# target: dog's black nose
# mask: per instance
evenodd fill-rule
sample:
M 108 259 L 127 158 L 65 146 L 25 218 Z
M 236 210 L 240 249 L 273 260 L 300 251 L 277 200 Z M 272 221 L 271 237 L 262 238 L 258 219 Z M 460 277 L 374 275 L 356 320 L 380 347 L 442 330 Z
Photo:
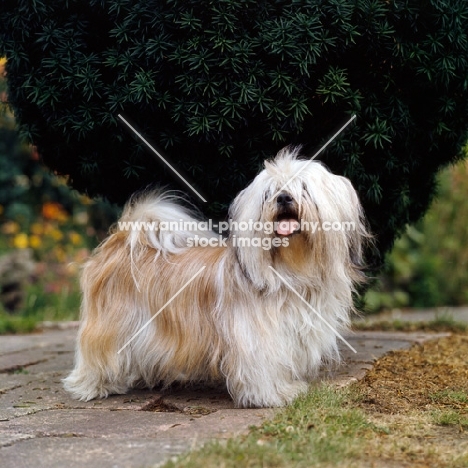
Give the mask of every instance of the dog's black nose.
M 288 194 L 286 193 L 281 193 L 277 198 L 277 204 L 281 206 L 285 206 L 292 203 L 293 202 L 293 198 Z

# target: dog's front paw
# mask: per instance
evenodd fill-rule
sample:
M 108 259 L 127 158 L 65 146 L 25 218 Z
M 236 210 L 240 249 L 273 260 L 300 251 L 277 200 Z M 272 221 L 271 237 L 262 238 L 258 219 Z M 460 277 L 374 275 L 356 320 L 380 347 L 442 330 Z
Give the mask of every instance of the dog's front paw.
M 293 400 L 301 394 L 306 393 L 308 389 L 308 383 L 301 381 L 292 381 L 274 385 L 270 388 L 264 385 L 256 388 L 248 388 L 244 387 L 242 391 L 237 394 L 233 392 L 233 397 L 237 407 L 281 407 L 291 403 Z
M 289 404 L 296 398 L 300 395 L 306 393 L 308 390 L 308 386 L 307 382 L 301 381 L 293 381 L 285 386 L 283 391 L 280 394 L 280 395 L 284 402 L 281 406 Z

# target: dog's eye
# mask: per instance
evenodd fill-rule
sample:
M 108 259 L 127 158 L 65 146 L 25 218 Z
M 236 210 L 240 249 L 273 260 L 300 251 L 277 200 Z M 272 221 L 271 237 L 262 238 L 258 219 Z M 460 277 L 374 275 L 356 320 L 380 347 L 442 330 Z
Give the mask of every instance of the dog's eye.
M 263 204 L 264 204 L 270 199 L 271 195 L 270 191 L 266 191 L 265 193 L 264 191 L 263 198 Z

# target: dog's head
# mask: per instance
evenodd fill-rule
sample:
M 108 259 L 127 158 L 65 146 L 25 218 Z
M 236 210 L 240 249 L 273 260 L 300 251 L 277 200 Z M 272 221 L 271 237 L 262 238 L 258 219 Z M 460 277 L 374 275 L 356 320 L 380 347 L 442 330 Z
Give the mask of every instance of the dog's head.
M 358 282 L 362 275 L 358 272 L 362 264 L 362 242 L 370 238 L 365 225 L 362 209 L 356 192 L 348 179 L 332 174 L 319 162 L 299 158 L 299 149 L 288 148 L 280 151 L 274 159 L 265 162 L 265 168 L 235 199 L 230 210 L 232 227 L 231 238 L 239 260 L 245 272 L 259 288 L 271 288 L 272 268 L 284 274 L 318 282 L 323 284 L 331 275 L 344 273 L 351 282 Z M 248 225 L 253 229 L 242 229 Z M 242 243 L 234 242 L 242 238 Z

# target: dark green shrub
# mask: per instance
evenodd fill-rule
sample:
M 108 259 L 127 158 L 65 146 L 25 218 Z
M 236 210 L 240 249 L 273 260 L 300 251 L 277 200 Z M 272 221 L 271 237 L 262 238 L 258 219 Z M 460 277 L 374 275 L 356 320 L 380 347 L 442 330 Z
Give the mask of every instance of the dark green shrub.
M 167 171 L 116 119 L 120 112 L 133 121 L 148 139 L 160 147 L 175 166 L 186 173 L 210 202 L 208 212 L 220 211 L 257 171 L 262 160 L 289 143 L 305 143 L 305 150 L 315 150 L 350 114 L 357 114 L 357 124 L 330 147 L 322 158 L 335 172 L 349 176 L 359 191 L 381 252 L 387 250 L 406 224 L 420 218 L 432 198 L 436 171 L 458 156 L 461 143 L 465 142 L 468 116 L 468 3 L 458 0 L 225 0 L 210 2 L 187 0 L 102 0 L 57 2 L 52 0 L 3 0 L 0 10 L 0 52 L 8 57 L 9 97 L 24 134 L 36 145 L 46 164 L 59 173 L 70 175 L 70 182 L 76 189 L 121 203 L 134 191 L 151 183 L 167 183 L 172 179 Z

